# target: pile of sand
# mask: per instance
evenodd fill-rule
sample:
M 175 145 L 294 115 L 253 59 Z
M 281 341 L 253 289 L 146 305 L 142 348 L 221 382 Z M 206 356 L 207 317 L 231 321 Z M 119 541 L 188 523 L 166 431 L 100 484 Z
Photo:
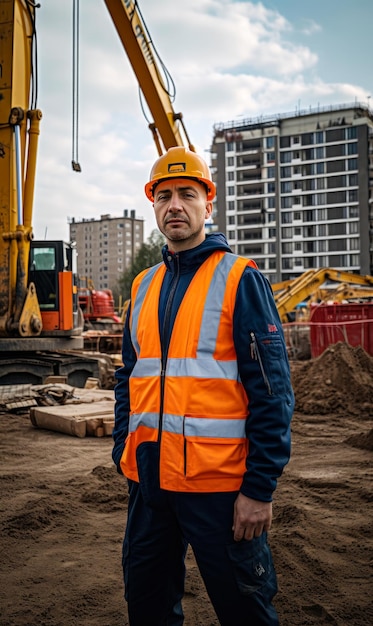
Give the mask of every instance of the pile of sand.
M 296 411 L 310 415 L 318 414 L 320 415 L 335 414 L 343 416 L 356 417 L 363 420 L 368 419 L 373 416 L 373 358 L 360 347 L 352 347 L 345 343 L 338 343 L 327 348 L 318 358 L 302 363 L 292 364 L 292 379 L 296 402 Z

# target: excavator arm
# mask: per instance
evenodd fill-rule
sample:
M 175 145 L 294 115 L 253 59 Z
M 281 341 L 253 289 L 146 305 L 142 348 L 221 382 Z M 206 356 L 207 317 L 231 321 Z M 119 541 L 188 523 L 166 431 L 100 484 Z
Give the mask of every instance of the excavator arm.
M 42 327 L 41 316 L 34 285 L 28 283 L 28 264 L 30 244 L 32 237 L 32 213 L 35 177 L 37 147 L 41 112 L 37 109 L 30 108 L 30 92 L 32 72 L 32 48 L 34 41 L 35 6 L 25 0 L 7 0 L 1 3 L 0 18 L 0 223 L 1 227 L 0 242 L 0 336 L 17 335 L 24 337 L 36 336 L 40 334 Z
M 327 281 L 333 281 L 336 283 L 345 283 L 351 285 L 359 285 L 369 287 L 373 287 L 373 276 L 368 275 L 364 276 L 345 271 L 341 271 L 333 268 L 321 268 L 317 270 L 309 270 L 293 280 L 273 286 L 276 304 L 282 322 L 288 322 L 288 315 L 292 313 L 297 305 L 301 302 L 306 300 L 310 297 Z
M 187 145 L 191 151 L 195 150 L 188 137 L 183 121 L 181 113 L 175 113 L 173 107 L 171 99 L 156 60 L 156 56 L 152 42 L 149 36 L 138 6 L 137 0 L 104 0 L 120 39 L 126 52 L 150 111 L 154 122 L 149 124 L 159 155 L 171 147 Z M 180 132 L 180 125 L 183 131 L 183 136 Z

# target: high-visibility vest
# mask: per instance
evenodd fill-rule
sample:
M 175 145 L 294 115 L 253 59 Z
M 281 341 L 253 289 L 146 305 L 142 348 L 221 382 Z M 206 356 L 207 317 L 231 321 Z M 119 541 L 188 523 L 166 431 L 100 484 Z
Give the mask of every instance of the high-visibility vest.
M 132 342 L 137 355 L 137 361 L 130 377 L 130 411 L 129 432 L 121 462 L 121 469 L 128 478 L 139 481 L 135 450 L 144 442 L 160 442 L 160 485 L 163 489 L 181 492 L 218 492 L 239 490 L 246 467 L 248 444 L 245 428 L 248 411 L 248 399 L 239 375 L 233 339 L 233 315 L 239 281 L 247 265 L 256 266 L 254 261 L 216 250 L 200 267 L 189 284 L 174 321 L 164 372 L 162 372 L 162 359 L 158 315 L 160 292 L 166 269 L 163 263 L 144 271 L 134 282 L 131 297 L 132 302 L 130 324 Z

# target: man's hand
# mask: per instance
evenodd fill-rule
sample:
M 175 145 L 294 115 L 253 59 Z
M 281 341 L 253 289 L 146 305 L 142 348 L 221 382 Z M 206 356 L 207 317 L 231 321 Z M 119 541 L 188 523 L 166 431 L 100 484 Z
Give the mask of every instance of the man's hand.
M 234 534 L 234 540 L 239 541 L 243 539 L 250 540 L 254 537 L 259 537 L 264 531 L 268 531 L 271 527 L 272 515 L 272 502 L 263 502 L 252 499 L 239 493 L 234 506 L 234 517 L 232 530 Z

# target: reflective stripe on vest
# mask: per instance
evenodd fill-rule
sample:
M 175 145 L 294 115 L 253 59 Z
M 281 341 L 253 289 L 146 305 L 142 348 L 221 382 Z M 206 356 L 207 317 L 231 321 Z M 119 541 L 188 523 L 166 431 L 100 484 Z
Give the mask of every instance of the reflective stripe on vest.
M 195 417 L 191 418 L 175 415 L 163 414 L 162 425 L 163 431 L 189 436 L 204 437 L 239 438 L 245 437 L 245 425 L 242 419 L 223 419 L 215 420 Z M 159 418 L 159 413 L 147 413 L 145 414 L 132 414 L 130 424 L 130 432 L 136 431 L 140 425 L 144 425 L 150 428 L 158 428 Z
M 188 287 L 175 319 L 166 362 L 162 416 L 159 412 L 161 406 L 160 383 L 162 357 L 159 333 L 158 307 L 160 292 L 166 269 L 163 263 L 142 273 L 134 282 L 132 293 L 131 337 L 138 359 L 130 378 L 131 411 L 128 436 L 121 464 L 124 475 L 134 480 L 139 480 L 136 456 L 137 447 L 147 441 L 160 441 L 160 483 L 162 488 L 178 491 L 232 491 L 240 489 L 248 450 L 245 428 L 248 411 L 248 400 L 239 377 L 232 335 L 233 314 L 238 284 L 247 265 L 257 266 L 247 259 L 219 251 L 212 254 L 197 271 Z

